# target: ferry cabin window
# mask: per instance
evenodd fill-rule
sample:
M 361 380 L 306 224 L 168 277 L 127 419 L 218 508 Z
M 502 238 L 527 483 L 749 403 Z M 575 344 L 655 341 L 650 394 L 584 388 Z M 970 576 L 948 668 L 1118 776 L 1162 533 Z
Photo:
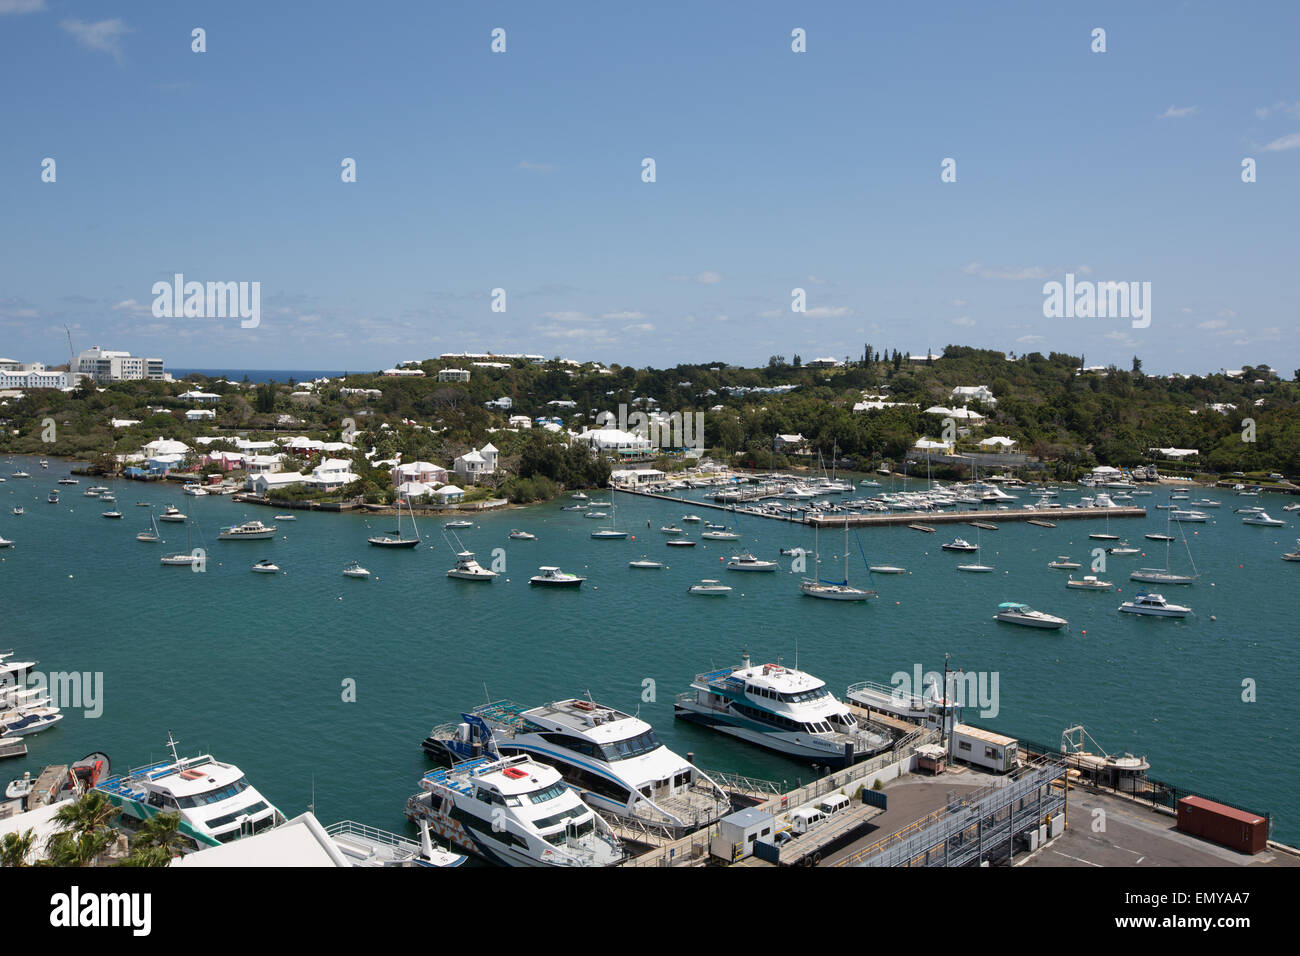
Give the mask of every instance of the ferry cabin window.
M 553 785 L 543 790 L 536 791 L 526 794 L 529 800 L 534 804 L 543 803 L 556 798 L 564 794 L 569 789 L 563 782 L 558 782 Z
M 630 795 L 630 790 L 604 777 L 571 764 L 560 764 L 558 767 L 567 782 L 574 787 L 590 792 L 622 805 L 628 802 Z
M 232 784 L 205 792 L 185 797 L 179 799 L 179 807 L 183 809 L 189 809 L 222 801 L 238 794 L 247 789 L 249 785 L 245 777 L 241 777 Z

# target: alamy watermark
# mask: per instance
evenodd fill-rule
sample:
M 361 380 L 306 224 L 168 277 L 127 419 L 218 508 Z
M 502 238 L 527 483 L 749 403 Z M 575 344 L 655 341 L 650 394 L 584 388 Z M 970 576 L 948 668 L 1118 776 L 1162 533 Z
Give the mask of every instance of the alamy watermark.
M 1044 295 L 1043 314 L 1046 318 L 1115 318 L 1132 319 L 1132 328 L 1148 328 L 1151 321 L 1151 282 L 1093 282 L 1089 280 L 1076 281 L 1073 273 L 1067 273 L 1064 283 L 1053 281 L 1045 283 L 1042 289 Z
M 945 691 L 940 696 L 939 687 L 945 682 L 943 674 L 933 671 L 922 673 L 922 664 L 916 663 L 911 673 L 899 671 L 891 675 L 890 682 L 894 689 L 893 698 L 897 703 L 908 703 L 912 698 L 935 699 L 942 696 L 959 708 L 978 707 L 980 718 L 993 719 L 999 714 L 999 672 L 947 671 Z
M 18 697 L 20 691 L 37 691 L 33 694 L 24 695 L 29 698 L 48 698 L 48 706 L 63 710 L 82 709 L 84 718 L 93 719 L 102 716 L 104 699 L 103 694 L 104 672 L 50 672 L 30 671 L 24 684 L 15 683 L 11 675 L 0 676 L 0 707 L 23 706 L 24 701 Z
M 218 282 L 185 282 L 183 274 L 177 273 L 171 283 L 161 281 L 154 283 L 151 292 L 155 297 L 151 311 L 156 318 L 215 318 L 238 317 L 242 328 L 257 328 L 260 324 L 260 281 Z

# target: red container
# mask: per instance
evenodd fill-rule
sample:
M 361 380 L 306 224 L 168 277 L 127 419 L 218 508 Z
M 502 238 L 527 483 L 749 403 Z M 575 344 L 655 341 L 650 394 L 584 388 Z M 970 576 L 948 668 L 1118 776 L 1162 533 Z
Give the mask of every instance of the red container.
M 1233 849 L 1245 854 L 1257 854 L 1265 849 L 1268 836 L 1268 822 L 1264 817 L 1195 796 L 1189 796 L 1179 800 L 1177 807 L 1177 829 L 1181 831 Z

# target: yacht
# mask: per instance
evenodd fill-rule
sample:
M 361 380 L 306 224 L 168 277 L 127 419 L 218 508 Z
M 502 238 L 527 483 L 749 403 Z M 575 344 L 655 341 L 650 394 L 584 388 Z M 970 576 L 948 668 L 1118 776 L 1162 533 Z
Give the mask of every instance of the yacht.
M 68 477 L 57 479 L 57 484 L 64 485 L 79 485 L 79 479 Z
M 109 511 L 105 511 L 100 515 L 104 518 L 111 519 L 122 519 L 123 515 L 120 511 L 113 510 Z
M 1106 549 L 1107 554 L 1119 556 L 1137 554 L 1141 554 L 1141 549 L 1130 546 L 1127 541 L 1120 541 L 1117 545 Z
M 848 579 L 848 522 L 846 517 L 845 522 L 844 565 L 844 580 L 837 582 L 820 578 L 820 547 L 819 542 L 820 526 L 816 527 L 815 550 L 815 558 L 816 578 L 803 578 L 800 584 L 800 590 L 806 596 L 828 600 L 862 602 L 879 595 L 875 590 L 860 589 L 850 585 Z
M 579 588 L 587 578 L 566 572 L 557 567 L 544 566 L 539 568 L 540 573 L 530 578 L 530 585 L 553 587 L 564 587 Z
M 464 519 L 458 519 L 444 523 L 444 528 L 451 529 L 458 529 L 473 528 L 473 522 Z
M 182 488 L 183 494 L 191 496 L 207 496 L 208 493 L 203 486 L 197 483 L 185 483 Z
M 974 552 L 978 550 L 976 546 L 961 538 L 957 538 L 953 541 L 944 544 L 940 547 L 945 550 L 960 552 Z
M 1222 502 L 1215 500 L 1206 498 L 1202 498 L 1191 502 L 1190 505 L 1199 508 L 1222 508 Z M 1294 506 L 1295 509 L 1300 510 L 1300 506 Z
M 0 536 L 0 548 L 8 548 L 12 546 L 14 542 L 11 540 L 3 538 L 3 536 Z
M 629 567 L 635 569 L 662 569 L 664 565 L 660 562 L 647 559 L 642 559 L 629 562 Z
M 679 538 L 674 538 L 665 542 L 667 546 L 680 547 L 694 547 L 697 542 L 691 539 Z
M 526 710 L 508 700 L 481 705 L 462 715 L 464 721 L 435 727 L 422 746 L 428 756 L 449 764 L 478 757 L 526 754 L 555 768 L 593 809 L 672 829 L 675 836 L 709 825 L 732 811 L 729 797 L 717 783 L 685 759 L 664 746 L 649 723 L 588 699 L 571 698 Z
M 999 610 L 993 619 L 1007 623 L 1046 629 L 1058 629 L 1068 625 L 1068 620 L 1034 610 L 1024 603 L 1005 602 L 998 605 Z
M 475 560 L 474 552 L 462 551 L 457 554 L 457 561 L 456 566 L 446 572 L 447 577 L 463 580 L 478 581 L 490 581 L 498 577 L 498 573 L 483 567 Z
M 512 529 L 508 537 L 513 540 L 526 540 L 530 541 L 537 540 L 536 535 L 525 531 Z
M 186 521 L 186 515 L 182 513 L 173 505 L 167 505 L 162 515 L 159 516 L 158 520 L 166 522 L 174 522 L 178 523 Z
M 1162 595 L 1154 593 L 1143 592 L 1138 594 L 1134 600 L 1121 604 L 1118 611 L 1145 615 L 1182 618 L 1192 613 L 1191 608 L 1168 603 Z
M 718 581 L 713 579 L 703 579 L 700 583 L 693 585 L 688 588 L 688 593 L 710 596 L 724 596 L 733 590 L 730 586 L 724 585 Z
M 726 566 L 727 570 L 742 571 L 773 572 L 777 571 L 779 567 L 778 563 L 774 561 L 757 559 L 751 552 L 746 554 L 733 555 L 728 561 Z
M 273 538 L 276 528 L 275 526 L 268 526 L 257 520 L 250 520 L 240 525 L 223 528 L 218 536 L 218 540 L 265 540 Z
M 693 514 L 689 514 L 682 516 L 681 520 L 686 523 L 700 523 L 702 519 L 698 516 Z
M 20 470 L 11 473 L 11 477 L 16 479 L 29 478 L 32 476 L 28 473 Z
M 169 734 L 168 744 L 173 759 L 139 768 L 101 781 L 95 788 L 122 811 L 121 823 L 136 825 L 159 813 L 180 813 L 179 832 L 198 848 L 215 846 L 264 831 L 285 822 L 285 816 L 251 785 L 237 766 L 219 761 L 206 754 L 185 758 L 178 758 L 175 739 Z
M 618 863 L 625 854 L 606 822 L 565 784 L 559 772 L 523 754 L 507 758 L 481 757 L 423 775 L 420 784 L 423 792 L 408 799 L 405 814 L 413 821 L 426 820 L 435 834 L 454 849 L 475 854 L 493 863 L 511 866 L 608 866 Z
M 1266 512 L 1261 511 L 1260 513 L 1246 515 L 1242 520 L 1242 525 L 1250 525 L 1274 527 L 1285 527 L 1287 522 L 1268 516 Z
M 721 530 L 713 529 L 715 530 L 701 532 L 700 537 L 712 541 L 740 541 L 740 536 L 733 531 Z
M 570 496 L 573 500 L 578 501 L 588 501 L 590 497 L 580 491 L 574 493 Z
M 24 514 L 24 510 L 22 506 L 17 506 L 12 509 L 13 516 L 21 516 Z
M 136 534 L 136 540 L 147 543 L 157 543 L 160 539 L 159 532 L 155 520 L 151 514 L 151 528 Z
M 663 526 L 659 529 L 661 533 L 672 535 L 679 535 L 685 533 L 684 529 L 671 525 L 667 526 Z
M 357 562 L 353 562 L 343 569 L 342 574 L 349 577 L 361 579 L 368 579 L 371 573 Z
M 611 520 L 611 525 L 607 528 L 600 528 L 595 531 L 591 532 L 590 537 L 596 540 L 623 540 L 629 538 L 629 532 L 617 530 L 616 525 L 617 520 L 616 513 L 616 509 L 614 509 L 614 516 Z M 599 512 L 592 512 L 586 516 L 591 518 L 593 514 L 604 514 Z
M 868 567 L 872 573 L 881 574 L 902 574 L 907 573 L 907 569 L 901 566 L 887 565 L 872 565 Z
M 278 514 L 274 516 L 274 520 L 281 521 L 296 521 L 296 516 L 289 514 Z
M 1201 511 L 1196 510 L 1178 509 L 1170 510 L 1169 516 L 1171 521 L 1177 522 L 1204 523 L 1208 521 L 1208 515 Z
M 1295 552 L 1290 552 L 1282 554 L 1282 559 L 1288 561 L 1300 561 L 1300 539 L 1297 539 L 1297 548 Z
M 51 491 L 47 497 L 47 503 L 59 504 L 60 500 L 60 494 L 57 489 Z
M 1113 582 L 1099 580 L 1095 575 L 1087 575 L 1080 579 L 1075 579 L 1071 576 L 1066 583 L 1067 588 L 1084 590 L 1101 591 L 1110 591 L 1113 587 Z
M 1072 570 L 1081 568 L 1081 563 L 1072 560 L 1069 556 L 1062 555 L 1057 557 L 1054 561 L 1049 562 L 1048 567 L 1054 569 L 1061 569 Z
M 674 707 L 675 716 L 784 754 L 826 766 L 844 766 L 890 747 L 890 738 L 860 725 L 848 708 L 831 694 L 823 681 L 807 673 L 777 664 L 752 665 L 746 652 L 740 665 L 696 675 L 690 692 L 678 695 Z
M 200 569 L 204 566 L 205 558 L 201 550 L 191 548 L 191 533 L 190 526 L 187 522 L 186 529 L 187 540 L 185 551 L 163 556 L 160 560 L 161 564 L 169 566 L 187 566 Z
M 1143 536 L 1149 540 L 1169 542 L 1176 540 L 1176 536 L 1172 536 L 1167 534 L 1157 533 L 1148 533 Z
M 254 564 L 251 569 L 254 573 L 274 574 L 279 573 L 281 569 L 269 559 L 264 559 Z

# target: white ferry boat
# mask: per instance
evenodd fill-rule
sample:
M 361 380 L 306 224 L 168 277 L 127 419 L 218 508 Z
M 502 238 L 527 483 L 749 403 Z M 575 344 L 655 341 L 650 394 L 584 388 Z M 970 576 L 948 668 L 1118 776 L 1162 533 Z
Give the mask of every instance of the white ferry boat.
M 823 681 L 809 674 L 777 664 L 752 665 L 746 653 L 740 665 L 697 675 L 689 692 L 678 696 L 674 706 L 675 716 L 703 724 L 718 731 L 793 757 L 805 759 L 823 766 L 843 766 L 887 748 L 891 742 L 887 736 L 862 728 L 850 710 L 830 693 Z
M 677 835 L 709 825 L 732 811 L 729 797 L 715 781 L 662 743 L 648 722 L 587 699 L 572 698 L 525 710 L 511 701 L 499 701 L 480 706 L 463 715 L 463 722 L 437 726 L 421 746 L 430 757 L 448 763 L 484 756 L 528 754 L 555 768 L 591 808 L 669 828 Z
M 481 757 L 425 774 L 420 783 L 423 792 L 407 799 L 406 816 L 414 822 L 426 819 L 436 835 L 452 847 L 506 866 L 610 866 L 622 860 L 624 853 L 608 824 L 565 784 L 558 771 L 523 754 L 505 758 Z
M 159 813 L 179 813 L 181 817 L 179 831 L 199 848 L 214 846 L 258 833 L 285 822 L 285 816 L 252 786 L 237 766 L 215 760 L 209 754 L 179 759 L 175 740 L 170 735 L 167 743 L 173 759 L 133 770 L 124 775 L 114 776 L 99 783 L 95 788 L 123 811 L 122 822 L 143 821 Z

